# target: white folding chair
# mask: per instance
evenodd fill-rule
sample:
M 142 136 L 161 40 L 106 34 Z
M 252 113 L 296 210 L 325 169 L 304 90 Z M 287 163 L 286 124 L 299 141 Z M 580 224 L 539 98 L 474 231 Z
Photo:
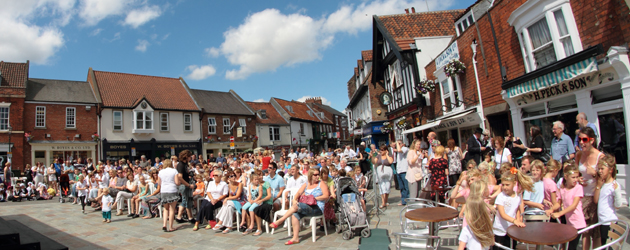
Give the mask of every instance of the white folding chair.
M 305 217 L 301 218 L 300 223 L 301 226 L 303 220 L 310 220 L 310 222 L 309 222 L 312 232 L 312 242 L 316 242 L 317 222 L 317 220 L 321 220 L 323 225 L 327 225 L 326 224 L 325 216 L 323 214 L 319 216 Z M 288 232 L 289 230 L 289 236 L 291 236 L 291 225 L 289 222 Z M 325 235 L 327 235 L 327 228 L 328 227 L 324 226 Z
M 288 197 L 288 201 L 292 201 L 295 194 L 299 189 L 300 188 L 293 188 L 291 189 L 285 189 L 282 194 L 281 203 L 281 209 L 275 212 L 273 218 L 274 222 L 275 221 L 279 218 L 285 215 L 288 210 L 288 207 L 286 207 L 286 202 Z M 285 224 L 290 224 L 290 220 L 285 220 Z M 275 230 L 275 229 L 276 228 L 272 229 L 271 234 L 274 234 Z M 289 234 L 290 236 L 290 231 Z
M 627 222 L 620 220 L 613 220 L 611 221 L 599 222 L 599 223 L 592 225 L 578 231 L 578 235 L 583 233 L 593 228 L 598 227 L 604 224 L 610 223 L 610 230 L 608 233 L 608 240 L 606 244 L 592 250 L 601 250 L 611 248 L 615 250 L 619 250 L 623 249 L 623 246 L 628 236 L 629 230 L 629 226 Z

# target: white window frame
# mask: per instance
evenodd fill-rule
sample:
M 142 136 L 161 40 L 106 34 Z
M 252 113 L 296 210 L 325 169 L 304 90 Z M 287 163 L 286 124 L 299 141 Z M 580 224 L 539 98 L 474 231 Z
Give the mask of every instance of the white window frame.
M 115 131 L 123 131 L 123 120 L 124 118 L 123 111 L 118 110 L 114 110 L 112 113 L 112 130 Z M 116 113 L 120 113 L 120 129 L 116 129 L 117 124 L 116 117 Z
M 170 130 L 170 126 L 169 113 L 167 112 L 160 112 L 160 122 L 159 120 L 160 126 L 160 131 L 164 132 L 168 132 Z M 164 115 L 166 118 L 166 126 L 163 125 L 164 119 L 163 121 Z
M 531 26 L 544 18 L 546 19 L 551 37 L 551 42 L 555 52 L 557 62 L 567 57 L 561 39 L 570 37 L 571 42 L 573 46 L 573 53 L 579 53 L 583 48 L 572 9 L 568 0 L 557 0 L 555 1 L 543 1 L 539 4 L 535 6 L 525 6 L 525 10 L 516 10 L 512 15 L 509 20 L 514 27 L 521 46 L 521 50 L 527 73 L 539 69 L 533 56 L 534 50 L 528 30 Z M 556 20 L 554 14 L 558 10 L 562 11 L 567 29 L 568 35 L 560 37 Z M 542 2 L 550 2 L 546 5 Z M 540 46 L 539 49 L 545 47 L 547 46 Z
M 10 124 L 10 104 L 6 105 L 0 105 L 0 130 L 4 131 L 8 131 L 8 128 Z M 4 116 L 3 113 L 6 113 L 6 118 L 2 117 Z
M 246 134 L 246 127 L 247 127 L 246 123 L 246 119 L 244 118 L 239 118 L 239 125 L 242 129 L 242 134 Z
M 76 128 L 76 108 L 74 107 L 66 107 L 66 111 L 65 128 Z M 72 114 L 70 114 L 69 110 L 72 110 Z M 72 123 L 69 123 L 70 122 Z
M 215 117 L 208 117 L 208 134 L 216 134 L 216 127 L 217 129 L 216 119 Z M 211 130 L 212 127 L 212 132 Z
M 281 140 L 280 127 L 276 126 L 269 126 L 269 135 L 270 141 L 279 141 Z M 277 130 L 277 134 L 276 132 L 275 130 Z M 277 139 L 274 138 L 277 137 Z
M 461 82 L 460 82 L 458 74 L 445 79 L 441 79 L 439 82 L 440 91 L 441 95 L 440 96 L 443 110 L 445 114 L 456 111 L 460 111 L 465 108 L 463 104 L 458 107 L 455 107 L 449 111 L 447 111 L 445 100 L 447 98 L 450 98 L 451 102 L 451 105 L 456 104 L 454 103 L 463 101 L 462 96 Z M 441 84 L 445 81 L 448 81 L 449 89 L 448 97 L 444 93 L 443 85 Z M 457 90 L 455 92 L 453 87 L 457 87 Z M 456 98 L 455 93 L 457 91 L 457 96 L 460 98 Z
M 188 113 L 184 113 L 183 116 L 184 120 L 183 118 L 184 128 L 183 126 L 184 132 L 191 132 L 193 131 L 192 122 L 192 114 Z M 188 123 L 186 120 L 188 116 Z M 187 125 L 189 129 L 185 129 L 187 128 Z
M 455 28 L 457 33 L 457 36 L 461 36 L 464 31 L 465 31 L 474 24 L 476 20 L 475 20 L 472 9 L 471 11 L 466 14 L 461 18 L 457 20 L 455 24 Z M 461 24 L 462 29 L 460 31 L 459 26 Z M 464 24 L 466 24 L 466 27 L 464 27 Z M 471 19 L 472 17 L 472 23 L 471 21 L 470 17 Z
M 225 118 L 221 119 L 223 120 L 223 134 L 231 134 L 230 127 L 230 118 Z M 227 120 L 227 124 L 226 126 L 226 122 Z
M 134 111 L 133 114 L 133 122 L 134 130 L 139 130 L 152 131 L 154 127 L 153 124 L 154 122 L 153 111 Z M 143 127 L 142 128 L 138 128 L 137 125 L 138 120 L 137 119 L 137 115 L 138 113 L 142 113 L 143 114 L 142 119 L 142 123 Z M 144 118 L 147 116 L 148 113 L 151 127 L 152 128 L 148 128 L 147 125 L 147 119 Z
M 299 130 L 301 136 L 304 136 L 305 134 L 305 127 L 303 123 L 299 123 L 300 128 L 300 132 Z
M 35 127 L 38 128 L 45 128 L 46 126 L 46 107 L 44 106 L 36 106 L 35 121 Z M 38 119 L 41 119 L 41 124 L 37 124 L 39 123 Z M 41 114 L 38 112 L 42 111 L 42 113 Z

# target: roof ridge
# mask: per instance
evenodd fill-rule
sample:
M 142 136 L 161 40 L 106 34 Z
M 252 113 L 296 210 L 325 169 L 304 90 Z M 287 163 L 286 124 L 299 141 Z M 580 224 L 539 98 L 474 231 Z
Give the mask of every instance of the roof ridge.
M 407 16 L 411 15 L 430 14 L 446 13 L 453 12 L 457 12 L 464 11 L 467 9 L 454 9 L 450 10 L 446 10 L 434 11 L 430 11 L 411 13 L 402 13 L 398 14 L 382 15 L 379 16 L 377 15 L 379 18 L 385 17 L 387 18 L 388 17 Z
M 228 92 L 227 92 L 212 90 L 196 89 L 192 89 L 190 90 L 197 91 L 212 92 L 219 93 L 223 93 L 230 94 L 229 90 Z
M 130 75 L 141 76 L 145 77 L 162 78 L 175 80 L 179 80 L 179 78 L 170 77 L 160 76 L 145 75 L 141 74 L 129 73 L 117 72 L 103 71 L 93 70 L 94 72 L 109 73 L 115 74 Z
M 77 82 L 86 83 L 89 81 L 75 80 L 71 80 L 55 79 L 39 78 L 28 78 L 28 80 L 40 80 L 57 81 L 73 82 Z

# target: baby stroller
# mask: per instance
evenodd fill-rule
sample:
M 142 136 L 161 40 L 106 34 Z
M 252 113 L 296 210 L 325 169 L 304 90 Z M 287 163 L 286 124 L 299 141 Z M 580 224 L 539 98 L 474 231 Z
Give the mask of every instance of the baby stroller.
M 60 203 L 64 203 L 66 202 L 65 199 L 66 198 L 69 196 L 70 190 L 70 179 L 68 174 L 66 173 L 64 173 L 60 175 L 59 180 L 59 190 L 60 194 L 59 201 Z
M 335 182 L 336 188 L 337 203 L 339 211 L 337 217 L 338 223 L 336 227 L 336 233 L 342 233 L 343 240 L 348 240 L 354 237 L 354 229 L 364 228 L 361 231 L 361 236 L 365 238 L 370 237 L 369 223 L 366 216 L 366 212 L 364 211 L 360 200 L 362 197 L 354 180 L 349 177 L 341 177 Z

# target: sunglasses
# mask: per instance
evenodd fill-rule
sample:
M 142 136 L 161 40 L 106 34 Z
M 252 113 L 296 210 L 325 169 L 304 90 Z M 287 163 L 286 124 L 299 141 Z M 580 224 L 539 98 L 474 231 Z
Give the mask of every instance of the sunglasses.
M 237 176 L 233 175 L 230 175 L 229 178 L 235 178 Z
M 581 143 L 586 143 L 590 141 L 591 138 L 587 137 L 579 137 L 579 141 L 583 142 Z
M 319 176 L 321 174 L 313 174 L 313 176 Z

